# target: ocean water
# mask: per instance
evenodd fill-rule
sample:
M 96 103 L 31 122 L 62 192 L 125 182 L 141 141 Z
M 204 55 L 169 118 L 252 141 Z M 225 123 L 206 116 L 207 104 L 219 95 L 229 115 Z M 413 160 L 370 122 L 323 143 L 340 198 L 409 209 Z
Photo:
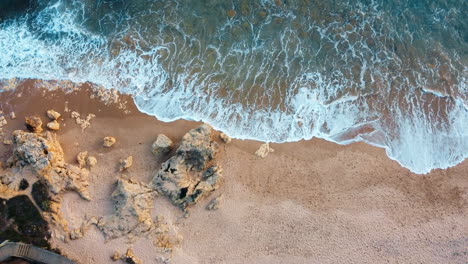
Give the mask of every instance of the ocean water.
M 415 173 L 427 173 L 433 169 L 454 166 L 468 157 L 468 1 L 462 0 L 173 0 L 1 0 L 0 5 L 0 79 L 25 78 L 90 82 L 133 95 L 139 109 L 164 121 L 179 119 L 202 120 L 236 138 L 276 142 L 287 142 L 316 137 L 342 144 L 360 141 L 386 149 L 387 155 Z

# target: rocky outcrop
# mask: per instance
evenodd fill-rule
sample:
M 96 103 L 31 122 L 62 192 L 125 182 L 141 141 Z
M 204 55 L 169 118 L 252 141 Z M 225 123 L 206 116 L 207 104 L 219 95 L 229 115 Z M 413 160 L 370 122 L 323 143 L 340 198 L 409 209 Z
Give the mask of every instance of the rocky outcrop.
M 39 117 L 35 116 L 29 116 L 31 117 L 26 117 L 25 120 L 26 126 L 28 130 L 35 133 L 39 133 L 43 131 L 42 126 L 42 121 Z
M 212 141 L 212 128 L 207 125 L 203 125 L 198 128 L 190 130 L 182 139 L 181 143 L 174 156 L 162 164 L 161 168 L 152 180 L 152 186 L 161 193 L 170 199 L 176 205 L 185 210 L 190 205 L 194 204 L 202 197 L 208 194 L 217 188 L 222 177 L 222 169 L 217 165 L 208 166 L 218 152 L 218 144 Z
M 20 167 L 30 167 L 36 173 L 40 180 L 46 183 L 50 191 L 54 194 L 58 194 L 69 190 L 78 192 L 84 199 L 90 200 L 89 194 L 87 189 L 88 185 L 88 170 L 80 168 L 76 166 L 68 164 L 64 161 L 64 154 L 55 134 L 47 132 L 41 134 L 25 132 L 20 130 L 13 131 L 13 156 L 9 159 L 10 167 L 16 165 Z
M 156 140 L 152 145 L 152 153 L 157 156 L 169 154 L 168 153 L 171 151 L 173 144 L 172 140 L 165 135 L 163 134 L 159 134 Z
M 269 153 L 274 152 L 274 149 L 269 147 L 269 143 L 265 143 L 260 146 L 260 148 L 255 152 L 255 156 L 256 155 L 261 158 L 265 158 Z
M 220 133 L 220 135 L 219 135 L 221 140 L 226 144 L 228 144 L 232 141 L 231 137 L 230 137 L 224 133 Z
M 98 228 L 103 232 L 106 239 L 112 239 L 124 236 L 141 236 L 149 233 L 155 229 L 155 224 L 151 217 L 150 211 L 152 207 L 152 202 L 156 195 L 155 191 L 144 184 L 131 180 L 119 179 L 117 182 L 116 188 L 112 195 L 112 199 L 114 203 L 114 214 L 100 218 L 98 224 Z
M 114 137 L 108 136 L 106 137 L 104 137 L 103 141 L 103 145 L 104 147 L 108 147 L 108 148 L 112 146 L 116 143 L 116 139 Z

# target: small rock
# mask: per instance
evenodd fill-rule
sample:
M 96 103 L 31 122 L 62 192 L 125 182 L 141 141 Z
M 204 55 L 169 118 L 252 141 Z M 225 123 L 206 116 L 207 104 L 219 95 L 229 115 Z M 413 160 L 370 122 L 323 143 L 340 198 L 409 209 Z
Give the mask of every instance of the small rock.
M 94 167 L 97 163 L 97 159 L 93 156 L 89 156 L 87 159 L 87 163 L 89 167 Z
M 11 112 L 10 115 L 10 119 L 14 120 L 15 118 L 16 120 L 16 116 L 15 112 Z
M 35 133 L 39 133 L 43 131 L 42 126 L 42 121 L 39 117 L 35 116 L 25 117 L 25 122 L 27 127 L 30 131 Z
M 3 144 L 7 145 L 11 145 L 13 143 L 12 140 L 8 139 L 4 139 L 3 142 Z
M 211 200 L 209 204 L 207 205 L 206 209 L 209 210 L 217 210 L 221 206 L 223 199 L 223 195 L 221 195 Z
M 111 257 L 112 260 L 115 261 L 119 260 L 121 257 L 121 256 L 120 252 L 116 250 L 112 256 Z
M 78 112 L 74 111 L 72 112 L 71 113 L 71 118 L 74 119 L 81 117 L 80 116 L 80 114 Z
M 173 145 L 173 142 L 167 136 L 163 134 L 159 134 L 156 140 L 152 145 L 152 153 L 156 155 L 164 155 L 170 152 Z
M 7 123 L 7 121 L 4 116 L 0 116 L 0 127 L 2 127 L 6 125 Z
M 269 143 L 265 143 L 260 146 L 260 147 L 255 153 L 258 157 L 265 158 L 270 152 L 274 152 L 274 149 L 273 149 L 269 147 Z
M 58 120 L 60 118 L 61 114 L 53 110 L 48 110 L 47 112 L 47 116 L 52 120 Z
M 121 259 L 127 263 L 132 264 L 140 264 L 142 263 L 141 260 L 139 260 L 130 248 L 127 250 L 126 254 L 121 257 Z
M 114 137 L 106 136 L 108 137 L 104 137 L 103 142 L 103 146 L 106 147 L 110 147 L 116 143 L 116 139 Z
M 55 119 L 54 121 L 47 123 L 46 127 L 47 125 L 47 129 L 48 127 L 51 131 L 52 130 L 56 131 L 60 129 L 60 125 Z
M 132 166 L 133 162 L 133 158 L 134 157 L 130 156 L 125 159 L 120 160 L 120 170 L 121 172 L 125 170 L 126 170 Z
M 230 137 L 227 135 L 223 133 L 220 133 L 220 137 L 225 144 L 229 144 L 232 140 L 231 137 Z
M 227 14 L 229 18 L 231 18 L 235 16 L 236 15 L 236 11 L 234 10 L 230 10 L 226 12 L 228 13 Z
M 76 159 L 78 163 L 80 168 L 83 168 L 86 164 L 86 163 L 88 152 L 86 151 L 82 152 L 81 152 L 77 155 Z

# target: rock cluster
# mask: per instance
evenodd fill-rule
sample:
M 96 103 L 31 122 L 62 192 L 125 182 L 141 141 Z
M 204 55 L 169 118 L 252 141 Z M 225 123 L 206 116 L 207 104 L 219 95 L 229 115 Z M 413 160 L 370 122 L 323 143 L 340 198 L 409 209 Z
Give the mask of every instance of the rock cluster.
M 83 131 L 91 126 L 90 120 L 96 117 L 93 113 L 92 115 L 91 113 L 86 116 L 86 118 L 81 118 L 81 115 L 77 112 L 73 111 L 71 114 L 71 118 L 75 119 L 75 123 L 80 126 Z
M 182 139 L 181 143 L 174 156 L 162 164 L 161 168 L 152 180 L 152 186 L 161 193 L 170 199 L 172 203 L 184 210 L 190 205 L 194 204 L 202 197 L 208 194 L 217 188 L 222 177 L 222 170 L 220 166 L 216 165 L 208 166 L 218 152 L 218 144 L 212 141 L 212 128 L 207 125 L 203 125 L 195 129 L 190 130 Z
M 172 140 L 165 135 L 163 134 L 159 134 L 156 140 L 152 145 L 152 153 L 158 156 L 161 155 L 165 155 L 169 153 L 171 151 L 173 144 Z

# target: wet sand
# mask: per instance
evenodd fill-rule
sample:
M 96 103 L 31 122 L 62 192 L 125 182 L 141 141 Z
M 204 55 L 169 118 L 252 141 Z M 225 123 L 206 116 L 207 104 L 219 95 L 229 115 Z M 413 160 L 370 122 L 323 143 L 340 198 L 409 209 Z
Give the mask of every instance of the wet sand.
M 253 154 L 262 142 L 235 139 L 226 146 L 216 137 L 222 149 L 219 160 L 224 169 L 225 178 L 222 187 L 210 196 L 189 209 L 190 215 L 183 219 L 183 213 L 161 196 L 154 201 L 153 215 L 161 215 L 174 224 L 184 239 L 181 245 L 170 254 L 159 251 L 150 240 L 141 238 L 130 244 L 123 238 L 106 242 L 98 229 L 92 226 L 82 239 L 63 242 L 58 234 L 54 234 L 52 243 L 66 255 L 83 263 L 112 263 L 110 257 L 116 249 L 123 253 L 129 247 L 146 263 L 159 263 L 164 258 L 171 257 L 171 263 L 468 263 L 468 161 L 450 169 L 434 171 L 426 175 L 415 175 L 386 156 L 384 150 L 360 143 L 343 146 L 317 139 L 286 144 L 270 144 L 276 150 L 263 160 Z M 47 121 L 45 111 L 52 108 L 63 115 L 62 127 L 58 134 L 68 162 L 76 164 L 75 157 L 79 152 L 86 151 L 97 157 L 98 163 L 91 171 L 90 190 L 92 202 L 83 201 L 76 193 L 67 193 L 62 204 L 62 212 L 69 223 L 71 229 L 79 226 L 86 216 L 101 216 L 112 213 L 111 195 L 116 179 L 122 176 L 118 169 L 118 160 L 133 154 L 134 164 L 126 174 L 140 181 L 149 182 L 166 157 L 158 160 L 150 151 L 151 144 L 159 133 L 164 133 L 177 143 L 189 129 L 197 127 L 201 123 L 186 121 L 165 123 L 137 111 L 130 98 L 121 95 L 121 100 L 126 102 L 126 109 L 120 109 L 117 104 L 105 105 L 96 99 L 90 99 L 91 90 L 87 89 L 65 94 L 60 90 L 50 92 L 28 89 L 32 82 L 26 82 L 26 88 L 0 94 L 1 110 L 7 114 L 13 110 L 18 118 L 9 121 L 4 130 L 7 134 L 14 129 L 23 129 L 24 116 L 37 114 Z M 66 100 L 69 109 L 85 115 L 92 113 L 97 116 L 91 120 L 91 127 L 82 131 L 64 110 Z M 222 194 L 224 203 L 217 211 L 208 211 L 204 209 L 211 199 Z M 114 136 L 118 140 L 114 148 L 106 149 L 101 146 L 103 136 Z M 0 145 L 0 161 L 4 162 L 11 153 L 10 146 Z

